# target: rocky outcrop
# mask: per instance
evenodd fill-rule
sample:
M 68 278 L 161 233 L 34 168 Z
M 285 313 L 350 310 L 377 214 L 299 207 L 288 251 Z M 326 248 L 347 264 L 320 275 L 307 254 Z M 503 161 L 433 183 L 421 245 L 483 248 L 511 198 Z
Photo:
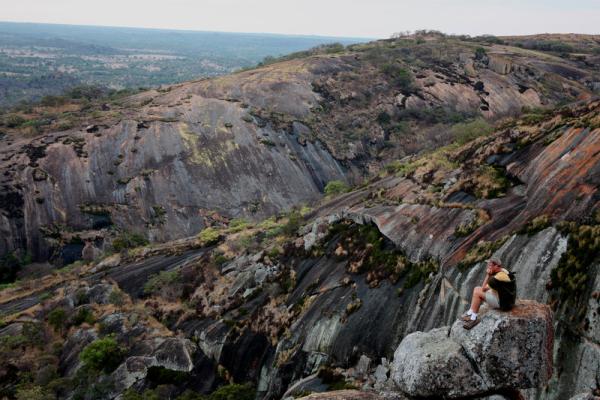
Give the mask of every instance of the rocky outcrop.
M 143 382 L 147 375 L 149 368 L 154 367 L 160 368 L 172 371 L 191 372 L 194 368 L 193 357 L 196 347 L 192 342 L 186 339 L 174 338 L 159 340 L 163 342 L 147 355 L 138 355 L 129 357 L 112 373 L 110 378 L 114 386 L 114 395 L 118 395 L 138 382 Z
M 506 313 L 489 309 L 481 314 L 481 323 L 471 330 L 465 330 L 459 320 L 451 327 L 434 329 L 428 332 L 415 332 L 404 338 L 395 353 L 392 365 L 392 378 L 401 390 L 411 396 L 420 397 L 436 397 L 459 398 L 497 392 L 509 389 L 527 389 L 545 386 L 552 375 L 553 322 L 550 307 L 533 302 L 520 301 L 511 311 Z

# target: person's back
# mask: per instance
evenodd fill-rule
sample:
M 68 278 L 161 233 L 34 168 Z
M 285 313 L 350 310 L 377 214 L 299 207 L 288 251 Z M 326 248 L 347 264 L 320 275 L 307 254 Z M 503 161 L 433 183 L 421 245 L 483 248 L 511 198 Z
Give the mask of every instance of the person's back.
M 499 307 L 501 310 L 508 311 L 513 307 L 516 301 L 516 281 L 513 273 L 503 268 L 502 270 L 492 275 L 488 281 L 488 285 L 490 289 L 495 291 L 499 300 Z

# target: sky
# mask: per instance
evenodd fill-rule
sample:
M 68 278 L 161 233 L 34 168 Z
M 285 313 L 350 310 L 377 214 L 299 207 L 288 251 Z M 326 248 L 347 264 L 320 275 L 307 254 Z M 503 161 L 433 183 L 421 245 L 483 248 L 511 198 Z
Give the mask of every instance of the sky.
M 34 22 L 197 30 L 212 31 L 277 33 L 375 38 L 386 38 L 395 32 L 422 29 L 435 29 L 447 33 L 476 35 L 483 34 L 508 35 L 543 33 L 579 33 L 600 34 L 600 0 L 161 0 L 0 0 L 0 21 Z

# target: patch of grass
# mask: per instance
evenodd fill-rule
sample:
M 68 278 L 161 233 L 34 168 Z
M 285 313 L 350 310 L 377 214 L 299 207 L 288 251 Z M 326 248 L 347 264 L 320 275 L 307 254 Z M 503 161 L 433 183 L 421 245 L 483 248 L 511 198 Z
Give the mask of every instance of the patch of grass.
M 455 142 L 460 145 L 463 145 L 471 141 L 480 137 L 489 135 L 493 131 L 493 127 L 487 121 L 482 118 L 477 118 L 477 119 L 470 121 L 456 124 L 452 126 L 451 131 Z
M 538 232 L 539 232 L 551 226 L 552 222 L 548 215 L 543 214 L 532 219 L 517 232 L 520 234 L 526 234 L 529 236 L 531 236 Z
M 474 185 L 473 192 L 477 198 L 491 199 L 504 196 L 511 185 L 510 181 L 506 176 L 504 170 L 488 165 L 484 165 L 479 168 L 475 174 L 474 179 Z
M 458 225 L 455 230 L 454 235 L 457 237 L 464 237 L 469 235 L 479 228 L 481 226 L 488 220 L 489 220 L 489 216 L 483 211 L 479 209 L 478 215 L 470 220 L 464 223 Z M 484 214 L 482 217 L 482 213 Z
M 489 241 L 480 241 L 474 246 L 469 250 L 461 262 L 457 266 L 458 270 L 464 271 L 476 264 L 487 259 L 491 257 L 495 251 L 499 249 L 508 239 L 508 236 L 505 236 L 493 242 Z
M 415 286 L 423 281 L 427 282 L 431 274 L 436 273 L 439 269 L 439 263 L 433 259 L 429 259 L 416 263 L 410 263 L 407 272 L 407 277 L 402 286 L 407 289 Z
M 243 231 L 252 227 L 251 223 L 247 220 L 243 218 L 237 218 L 231 220 L 226 231 L 228 233 L 237 233 Z

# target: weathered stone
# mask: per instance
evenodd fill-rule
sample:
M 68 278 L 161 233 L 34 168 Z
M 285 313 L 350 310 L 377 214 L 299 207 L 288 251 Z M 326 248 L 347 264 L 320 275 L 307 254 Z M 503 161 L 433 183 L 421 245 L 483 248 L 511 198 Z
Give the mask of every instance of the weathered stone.
M 512 69 L 512 62 L 508 59 L 499 55 L 491 54 L 489 56 L 489 60 L 488 67 L 495 72 L 504 75 L 506 75 L 510 73 Z
M 361 355 L 357 364 L 355 367 L 355 375 L 358 377 L 362 377 L 366 375 L 369 371 L 371 363 L 371 359 L 365 355 Z
M 596 396 L 591 393 L 583 393 L 574 396 L 569 399 L 570 400 L 600 400 L 600 396 Z
M 488 310 L 480 315 L 481 323 L 469 331 L 462 328 L 462 322 L 457 322 L 452 326 L 450 337 L 462 346 L 470 360 L 478 366 L 479 373 L 488 387 L 496 389 L 511 388 L 517 388 L 526 389 L 545 385 L 552 375 L 553 350 L 553 322 L 552 313 L 549 307 L 535 302 L 522 300 L 509 312 L 504 312 Z
M 482 322 L 470 331 L 463 328 L 460 320 L 450 328 L 440 328 L 425 332 L 415 332 L 405 337 L 395 352 L 392 370 L 392 378 L 401 390 L 412 396 L 446 396 L 450 398 L 479 395 L 506 389 L 524 389 L 542 386 L 547 383 L 552 373 L 552 352 L 553 338 L 552 315 L 548 306 L 529 301 L 522 301 L 510 312 L 490 310 L 481 314 Z
M 160 367 L 175 371 L 190 372 L 194 367 L 192 354 L 195 350 L 195 346 L 188 339 L 172 338 L 166 338 L 155 350 L 152 354 L 145 356 L 136 356 L 128 357 L 111 375 L 111 381 L 113 384 L 113 392 L 115 395 L 121 393 L 134 384 L 139 381 L 146 378 L 149 367 Z
M 448 338 L 449 328 L 440 328 L 425 332 L 415 332 L 405 337 L 394 354 L 392 369 L 392 377 L 394 381 L 402 391 L 412 396 L 430 397 L 443 395 L 452 398 L 469 396 L 484 393 L 487 389 L 483 380 L 477 373 L 476 368 L 466 356 L 460 344 Z
M 92 329 L 78 329 L 68 337 L 63 346 L 63 350 L 60 357 L 60 367 L 65 376 L 72 376 L 79 368 L 81 364 L 79 357 L 80 352 L 89 344 L 98 338 L 97 333 Z

